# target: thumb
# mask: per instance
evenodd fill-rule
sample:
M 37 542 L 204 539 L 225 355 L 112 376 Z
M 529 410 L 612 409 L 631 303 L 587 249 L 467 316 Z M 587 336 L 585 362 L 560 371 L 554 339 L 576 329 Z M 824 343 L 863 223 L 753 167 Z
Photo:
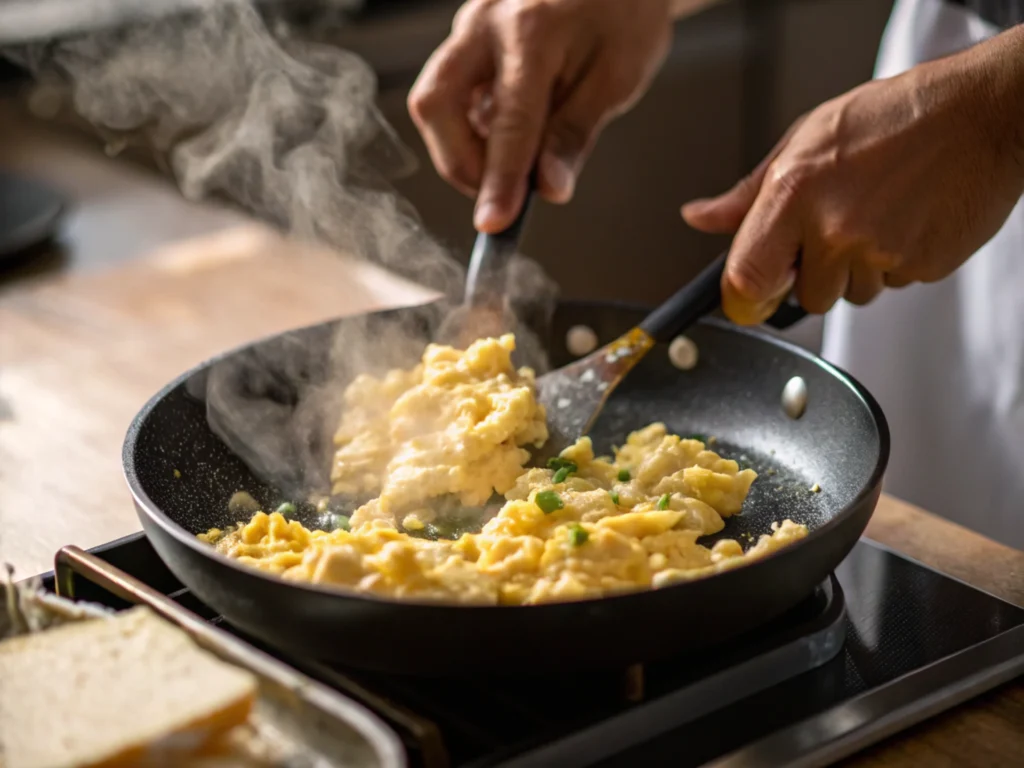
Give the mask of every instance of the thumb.
M 494 115 L 489 128 L 486 151 L 486 162 L 474 217 L 477 230 L 491 233 L 498 232 L 509 226 L 520 210 L 526 193 L 527 178 L 536 160 L 544 124 L 547 119 L 554 76 L 546 62 L 532 61 L 513 66 L 508 61 L 496 80 L 494 94 Z
M 802 231 L 796 202 L 782 196 L 763 193 L 757 196 L 732 243 L 722 281 L 722 303 L 725 314 L 737 324 L 750 325 L 762 323 L 772 315 L 791 290 L 796 280 L 796 265 L 802 243 Z

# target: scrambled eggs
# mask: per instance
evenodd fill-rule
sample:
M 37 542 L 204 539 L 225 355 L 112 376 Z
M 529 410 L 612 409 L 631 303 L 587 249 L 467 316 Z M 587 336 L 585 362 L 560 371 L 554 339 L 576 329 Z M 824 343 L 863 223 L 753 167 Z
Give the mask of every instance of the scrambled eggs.
M 512 367 L 513 336 L 479 340 L 464 351 L 430 344 L 418 366 L 410 371 L 392 371 L 381 379 L 361 375 L 346 389 L 344 418 L 335 438 L 337 449 L 332 474 L 334 494 L 369 500 L 332 531 L 310 530 L 280 512 L 257 512 L 250 521 L 225 532 L 214 529 L 200 536 L 224 554 L 290 579 L 340 586 L 391 597 L 485 604 L 526 604 L 575 600 L 665 585 L 734 567 L 783 547 L 807 534 L 807 527 L 785 520 L 745 552 L 735 540 L 722 540 L 709 549 L 697 543 L 699 537 L 723 530 L 724 519 L 740 511 L 756 473 L 710 451 L 701 441 L 673 436 L 658 422 L 631 434 L 613 458 L 595 457 L 590 439 L 584 437 L 543 468 L 525 468 L 529 445 L 541 446 L 547 437 L 544 409 L 535 399 L 532 371 Z M 469 507 L 483 505 L 496 492 L 506 500 L 479 533 L 466 533 L 451 541 L 422 538 L 438 522 L 436 504 L 444 497 Z

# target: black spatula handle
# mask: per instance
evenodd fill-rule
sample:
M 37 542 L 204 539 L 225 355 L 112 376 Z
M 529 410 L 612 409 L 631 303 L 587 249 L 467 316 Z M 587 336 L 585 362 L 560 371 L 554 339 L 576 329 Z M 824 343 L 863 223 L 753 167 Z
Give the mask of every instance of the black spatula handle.
M 705 268 L 691 281 L 685 285 L 644 319 L 639 327 L 658 342 L 669 342 L 702 317 L 718 308 L 721 303 L 721 292 L 720 285 L 728 253 L 724 252 Z
M 531 174 L 528 181 L 525 199 L 518 215 L 509 227 L 498 233 L 491 234 L 479 233 L 475 241 L 467 274 L 464 302 L 468 305 L 475 306 L 500 303 L 506 290 L 505 281 L 509 264 L 518 251 L 523 228 L 535 195 L 536 183 L 535 175 Z
M 702 317 L 718 309 L 721 303 L 720 286 L 728 251 L 720 255 L 691 281 L 645 318 L 639 327 L 658 342 L 669 342 Z M 765 323 L 781 330 L 789 327 L 805 317 L 807 313 L 803 308 L 791 301 L 783 303 L 772 317 Z

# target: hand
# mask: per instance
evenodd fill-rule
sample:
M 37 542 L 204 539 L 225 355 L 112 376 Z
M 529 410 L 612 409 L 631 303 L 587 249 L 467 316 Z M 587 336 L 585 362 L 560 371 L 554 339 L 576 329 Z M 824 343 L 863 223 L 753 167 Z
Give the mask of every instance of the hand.
M 480 231 L 496 232 L 508 227 L 522 206 L 529 172 L 538 163 L 538 192 L 553 203 L 570 200 L 578 173 L 604 124 L 628 109 L 645 90 L 668 50 L 671 34 L 670 1 L 662 0 L 468 0 L 456 14 L 451 35 L 430 58 L 409 95 L 409 109 L 440 175 L 465 194 L 477 197 L 475 224 Z
M 868 83 L 817 108 L 795 124 L 758 169 L 720 197 L 684 205 L 683 216 L 691 226 L 706 232 L 736 232 L 722 283 L 724 312 L 737 323 L 754 325 L 770 317 L 795 284 L 797 298 L 807 311 L 824 314 L 840 297 L 859 305 L 869 302 L 884 288 L 936 281 L 950 274 L 997 232 L 1024 191 L 1024 66 L 1024 35 L 1014 30 L 958 55 L 921 66 L 895 78 Z

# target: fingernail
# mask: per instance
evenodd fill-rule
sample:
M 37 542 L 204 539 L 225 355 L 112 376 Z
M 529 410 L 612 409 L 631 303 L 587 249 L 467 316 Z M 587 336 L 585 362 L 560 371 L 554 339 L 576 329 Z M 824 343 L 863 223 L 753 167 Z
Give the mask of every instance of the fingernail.
M 759 286 L 746 279 L 742 275 L 738 275 L 733 271 L 727 272 L 727 279 L 730 286 L 737 296 L 752 304 L 759 304 L 770 298 L 765 296 L 765 291 Z
M 776 298 L 786 298 L 793 289 L 796 282 L 798 273 L 795 268 L 791 268 L 787 273 L 786 278 L 775 295 Z
M 698 199 L 684 204 L 681 209 L 681 214 L 684 220 L 689 223 L 696 218 L 698 220 L 707 215 L 713 208 L 714 199 Z
M 790 269 L 782 283 L 771 293 L 769 297 L 757 303 L 754 312 L 759 318 L 758 323 L 763 322 L 775 314 L 781 303 L 785 301 L 794 286 L 796 281 L 797 273 L 795 269 Z
M 557 198 L 557 202 L 567 202 L 573 196 L 575 181 L 575 174 L 572 166 L 563 159 L 547 152 L 541 159 L 541 171 L 546 182 L 550 186 Z
M 479 231 L 486 232 L 492 232 L 496 230 L 496 225 L 500 215 L 500 211 L 497 205 L 492 202 L 485 200 L 480 200 L 477 205 L 474 214 L 474 225 Z
M 695 213 L 699 214 L 702 210 L 706 209 L 713 201 L 709 198 L 699 198 L 686 203 L 682 207 L 682 212 L 684 216 L 691 213 Z

